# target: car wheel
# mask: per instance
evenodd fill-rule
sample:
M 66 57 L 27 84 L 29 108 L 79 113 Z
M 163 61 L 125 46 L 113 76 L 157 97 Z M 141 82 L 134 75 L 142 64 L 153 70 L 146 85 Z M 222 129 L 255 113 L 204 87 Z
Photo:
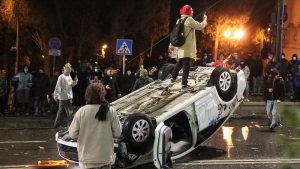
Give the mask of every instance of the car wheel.
M 218 67 L 214 69 L 211 76 L 211 80 L 212 82 L 216 87 L 218 94 L 222 100 L 227 101 L 231 100 L 234 96 L 236 93 L 237 88 L 236 87 L 236 78 L 230 73 L 228 69 L 222 67 Z
M 123 128 L 123 135 L 126 145 L 128 153 L 140 155 L 145 153 L 149 151 L 149 147 L 152 147 L 153 137 L 154 136 L 153 131 L 153 125 L 151 121 L 146 115 L 142 114 L 135 114 L 128 116 L 128 117 L 125 121 Z

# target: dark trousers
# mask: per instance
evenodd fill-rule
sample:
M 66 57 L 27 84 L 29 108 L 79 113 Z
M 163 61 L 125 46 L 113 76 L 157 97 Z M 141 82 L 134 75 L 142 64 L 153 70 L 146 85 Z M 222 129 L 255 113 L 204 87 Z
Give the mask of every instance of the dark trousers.
M 173 69 L 172 78 L 175 80 L 176 79 L 180 70 L 183 69 L 182 82 L 182 86 L 187 86 L 188 78 L 189 73 L 190 65 L 191 58 L 180 58 L 177 64 L 176 65 L 174 71 Z
M 34 111 L 36 114 L 41 113 L 45 113 L 46 111 L 47 100 L 47 96 L 35 96 L 34 99 Z
M 4 110 L 5 112 L 7 102 L 5 102 L 5 96 L 0 96 L 0 113 L 4 113 Z
M 72 101 L 71 99 L 69 100 L 59 100 L 59 106 L 58 110 L 54 124 L 54 128 L 58 128 L 60 126 L 65 126 L 62 123 L 64 115 L 66 115 L 67 119 L 67 127 L 69 127 L 72 121 L 73 117 L 73 110 L 72 105 Z

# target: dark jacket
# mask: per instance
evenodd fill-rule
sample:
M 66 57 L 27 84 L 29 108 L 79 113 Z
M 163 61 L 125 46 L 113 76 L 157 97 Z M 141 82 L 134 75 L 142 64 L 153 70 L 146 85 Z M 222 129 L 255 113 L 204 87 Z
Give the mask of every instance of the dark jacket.
M 287 75 L 291 72 L 291 66 L 288 60 L 284 58 L 282 60 L 281 58 L 280 67 L 280 72 L 281 76 L 285 79 Z
M 280 66 L 280 63 L 276 62 L 275 62 L 271 60 L 268 64 L 266 68 L 267 74 L 270 75 L 272 74 L 270 73 L 276 69 L 277 70 L 279 70 Z
M 121 88 L 124 94 L 129 94 L 133 88 L 134 84 L 136 80 L 135 76 L 133 74 L 129 76 L 130 75 L 125 74 L 127 75 L 123 75 L 121 79 Z
M 117 99 L 117 95 L 122 92 L 120 92 L 120 88 L 116 77 L 112 77 L 105 75 L 104 76 L 101 80 L 104 86 L 108 86 L 107 85 L 111 88 L 110 90 L 106 90 L 107 92 L 106 96 L 106 100 L 109 102 L 112 102 L 116 100 Z
M 150 83 L 154 81 L 153 80 L 152 78 L 147 78 L 145 79 L 141 77 L 136 80 L 133 88 L 132 91 L 139 90 L 137 89 L 141 88 Z
M 270 77 L 267 81 L 266 83 L 265 90 L 265 96 L 264 94 L 265 101 L 268 100 L 279 100 L 283 101 L 284 99 L 285 94 L 284 93 L 284 82 L 282 78 L 278 79 L 274 79 Z
M 33 92 L 34 96 L 43 97 L 47 95 L 50 89 L 50 81 L 47 75 L 43 73 L 40 73 L 36 75 L 37 76 L 33 78 Z

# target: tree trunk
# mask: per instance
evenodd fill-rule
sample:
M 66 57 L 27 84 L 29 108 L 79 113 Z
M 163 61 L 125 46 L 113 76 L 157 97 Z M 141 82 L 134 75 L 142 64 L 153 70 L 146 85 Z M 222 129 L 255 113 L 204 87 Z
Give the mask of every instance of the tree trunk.
M 216 28 L 216 34 L 214 46 L 214 55 L 213 56 L 216 61 L 217 59 L 218 51 L 219 43 L 220 29 L 220 25 L 218 24 Z

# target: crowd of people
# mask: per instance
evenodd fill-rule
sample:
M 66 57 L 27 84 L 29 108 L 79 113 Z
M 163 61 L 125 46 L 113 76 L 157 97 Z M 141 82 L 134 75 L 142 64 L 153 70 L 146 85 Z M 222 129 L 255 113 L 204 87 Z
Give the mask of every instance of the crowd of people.
M 196 51 L 196 42 L 194 29 L 201 30 L 206 26 L 206 22 L 207 16 L 205 15 L 202 24 L 190 18 L 186 20 L 187 24 L 194 25 L 192 34 L 185 32 L 191 40 L 182 47 L 174 47 L 170 44 L 169 51 L 169 57 L 158 56 L 159 60 L 155 65 L 149 53 L 147 54 L 142 65 L 136 71 L 128 69 L 123 73 L 117 67 L 107 67 L 102 71 L 97 63 L 92 60 L 90 62 L 78 60 L 74 67 L 69 63 L 65 64 L 61 72 L 57 71 L 50 77 L 41 68 L 36 71 L 31 71 L 28 66 L 24 66 L 20 72 L 9 78 L 5 69 L 0 69 L 0 116 L 6 115 L 45 116 L 52 112 L 56 114 L 54 129 L 63 126 L 63 116 L 67 115 L 67 124 L 69 127 L 70 136 L 75 139 L 81 138 L 82 144 L 85 146 L 88 138 L 78 133 L 88 133 L 88 128 L 93 128 L 98 127 L 100 131 L 102 129 L 113 129 L 109 136 L 119 137 L 121 133 L 121 126 L 114 109 L 109 106 L 110 103 L 158 79 L 162 80 L 166 77 L 172 78 L 171 81 L 175 81 L 180 70 L 183 69 L 182 86 L 183 90 L 188 87 L 188 74 L 190 66 L 211 66 L 215 67 L 222 66 L 230 69 L 243 70 L 247 82 L 244 94 L 244 101 L 250 101 L 249 96 L 254 95 L 263 96 L 266 103 L 266 108 L 270 123 L 270 129 L 272 130 L 280 123 L 280 119 L 276 111 L 277 104 L 281 101 L 288 99 L 295 101 L 300 101 L 300 63 L 297 54 L 293 54 L 291 60 L 287 60 L 284 53 L 279 57 L 270 53 L 266 56 L 255 57 L 250 53 L 243 57 L 236 52 L 230 54 L 227 58 L 224 54 L 220 54 L 215 61 L 211 52 L 204 52 L 200 54 L 194 59 L 194 54 Z M 192 16 L 193 12 L 190 6 L 184 6 L 180 12 L 183 18 L 187 16 Z M 85 154 L 80 146 L 78 147 L 79 157 L 81 161 L 85 160 Z M 96 125 L 86 121 L 107 121 L 108 118 L 111 124 L 105 123 L 100 123 L 103 125 Z M 99 149 L 99 154 L 112 154 L 111 149 Z M 73 120 L 74 113 L 73 106 L 81 107 L 77 112 Z M 87 111 L 93 112 L 90 116 L 80 117 Z M 96 139 L 103 138 L 101 133 L 96 135 L 89 133 L 90 135 L 94 135 Z M 109 144 L 113 142 L 111 137 L 104 137 Z M 91 164 L 87 163 L 81 164 L 89 169 Z M 86 126 L 82 128 L 78 127 L 85 121 Z M 160 73 L 159 69 L 163 72 L 168 72 L 169 76 Z M 104 159 L 104 161 L 99 161 L 99 165 L 109 161 Z M 90 149 L 94 147 L 87 147 Z
M 203 53 L 202 56 L 197 57 L 190 66 L 222 66 L 234 69 L 240 69 L 244 71 L 247 81 L 247 85 L 244 96 L 246 101 L 249 101 L 249 95 L 256 95 L 264 96 L 265 92 L 264 85 L 267 79 L 271 77 L 273 71 L 278 70 L 281 78 L 284 82 L 285 100 L 300 101 L 300 77 L 299 60 L 296 54 L 293 55 L 291 61 L 287 60 L 283 53 L 280 61 L 271 52 L 263 60 L 250 54 L 245 57 L 240 56 L 235 52 L 226 57 L 221 53 L 215 61 L 211 53 Z M 60 72 L 56 72 L 49 78 L 47 74 L 41 68 L 35 72 L 31 71 L 25 66 L 22 71 L 10 78 L 9 78 L 5 69 L 2 69 L 0 73 L 0 105 L 1 115 L 12 112 L 17 116 L 22 115 L 46 116 L 51 112 L 57 113 L 57 103 L 53 98 L 53 94 L 57 83 Z M 121 97 L 146 85 L 160 78 L 158 73 L 160 69 L 170 68 L 169 72 L 171 75 L 175 67 L 172 57 L 170 56 L 164 63 L 174 66 L 164 66 L 163 64 L 159 67 L 152 63 L 148 59 L 143 60 L 145 64 L 140 66 L 140 68 L 134 72 L 128 68 L 123 76 L 119 68 L 108 67 L 103 71 L 99 69 L 98 65 L 91 61 L 89 62 L 85 61 L 81 63 L 80 59 L 71 70 L 70 75 L 73 79 L 78 77 L 78 84 L 71 88 L 74 94 L 72 106 L 81 106 L 85 104 L 84 95 L 86 87 L 90 84 L 100 82 L 104 85 L 107 92 L 106 98 L 108 102 L 112 102 Z M 11 90 L 15 91 L 15 96 L 11 96 Z
M 8 114 L 12 115 L 12 111 L 17 116 L 23 115 L 46 116 L 51 112 L 57 113 L 58 103 L 55 101 L 53 95 L 61 72 L 56 72 L 49 78 L 42 68 L 36 71 L 30 71 L 29 67 L 25 66 L 19 73 L 9 78 L 5 69 L 2 69 L 0 73 L 0 85 L 1 115 Z M 265 92 L 264 85 L 267 79 L 271 77 L 274 70 L 278 70 L 280 76 L 284 83 L 285 96 L 285 100 L 300 101 L 300 73 L 299 60 L 296 54 L 292 55 L 292 60 L 288 61 L 283 53 L 279 62 L 276 57 L 270 52 L 265 59 L 256 58 L 249 54 L 245 57 L 238 56 L 238 53 L 233 53 L 226 58 L 224 54 L 220 54 L 216 60 L 213 59 L 212 54 L 202 53 L 204 54 L 196 59 L 191 66 L 223 66 L 229 68 L 243 70 L 248 83 L 244 95 L 245 101 L 249 101 L 249 95 L 256 95 L 264 96 Z M 85 90 L 89 84 L 101 82 L 104 86 L 107 92 L 106 97 L 107 102 L 111 102 L 156 80 L 159 78 L 159 70 L 168 69 L 170 75 L 174 71 L 175 65 L 171 57 L 166 60 L 164 66 L 163 64 L 159 67 L 146 60 L 145 64 L 140 66 L 140 68 L 134 72 L 130 69 L 127 69 L 124 75 L 118 68 L 109 67 L 102 71 L 95 62 L 78 61 L 76 65 L 70 69 L 70 76 L 73 80 L 77 78 L 77 83 L 72 89 L 74 95 L 73 97 L 72 106 L 81 106 L 85 104 L 84 96 Z

